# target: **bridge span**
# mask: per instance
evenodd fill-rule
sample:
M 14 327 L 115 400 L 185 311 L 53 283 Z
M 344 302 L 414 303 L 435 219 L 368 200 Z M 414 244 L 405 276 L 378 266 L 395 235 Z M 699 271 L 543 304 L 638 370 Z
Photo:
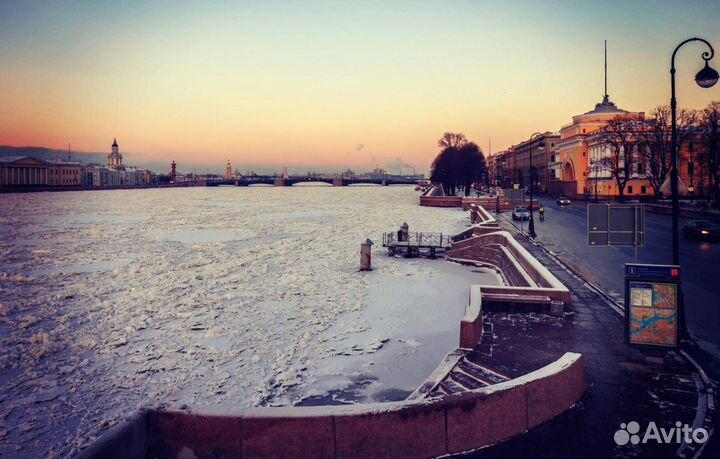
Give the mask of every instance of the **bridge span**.
M 303 176 L 299 177 L 288 177 L 286 178 L 274 176 L 250 176 L 227 179 L 207 179 L 206 186 L 247 186 L 260 184 L 278 186 L 291 186 L 300 183 L 322 182 L 330 184 L 334 186 L 346 186 L 356 184 L 373 184 L 385 186 L 392 185 L 416 185 L 421 181 L 416 178 L 399 176 L 392 176 L 381 178 L 352 178 L 342 177 L 330 178 L 308 177 Z

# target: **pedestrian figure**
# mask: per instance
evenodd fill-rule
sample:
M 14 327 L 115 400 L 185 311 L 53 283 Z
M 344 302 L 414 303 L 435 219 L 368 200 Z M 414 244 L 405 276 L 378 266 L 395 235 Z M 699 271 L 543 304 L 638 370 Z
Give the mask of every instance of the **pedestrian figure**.
M 543 221 L 544 221 L 544 215 L 545 210 L 543 205 L 541 203 L 539 206 L 539 210 L 540 220 Z

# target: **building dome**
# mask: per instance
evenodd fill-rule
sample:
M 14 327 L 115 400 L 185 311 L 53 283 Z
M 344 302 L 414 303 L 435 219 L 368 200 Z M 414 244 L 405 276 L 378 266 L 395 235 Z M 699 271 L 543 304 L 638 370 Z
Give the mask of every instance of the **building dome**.
M 603 115 L 612 114 L 619 115 L 629 113 L 628 111 L 618 108 L 614 103 L 609 100 L 609 96 L 606 94 L 603 98 L 602 102 L 596 104 L 594 109 L 585 113 L 579 116 L 594 115 Z

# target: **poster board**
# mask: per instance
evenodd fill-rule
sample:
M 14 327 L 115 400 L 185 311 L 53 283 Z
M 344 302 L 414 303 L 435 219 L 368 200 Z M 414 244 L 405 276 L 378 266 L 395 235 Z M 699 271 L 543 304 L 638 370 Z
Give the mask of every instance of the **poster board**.
M 680 271 L 677 265 L 625 264 L 625 302 L 626 342 L 632 345 L 676 348 L 679 342 L 680 296 Z

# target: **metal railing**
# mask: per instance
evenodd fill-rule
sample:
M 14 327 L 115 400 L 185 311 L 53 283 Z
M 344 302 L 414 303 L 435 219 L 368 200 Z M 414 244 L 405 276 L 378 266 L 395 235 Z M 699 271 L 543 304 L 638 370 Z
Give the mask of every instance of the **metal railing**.
M 398 240 L 398 232 L 387 232 L 383 234 L 383 247 L 402 246 L 410 246 L 436 248 L 449 248 L 452 242 L 452 237 L 448 235 L 441 233 L 413 232 L 408 233 L 408 237 L 407 240 Z

